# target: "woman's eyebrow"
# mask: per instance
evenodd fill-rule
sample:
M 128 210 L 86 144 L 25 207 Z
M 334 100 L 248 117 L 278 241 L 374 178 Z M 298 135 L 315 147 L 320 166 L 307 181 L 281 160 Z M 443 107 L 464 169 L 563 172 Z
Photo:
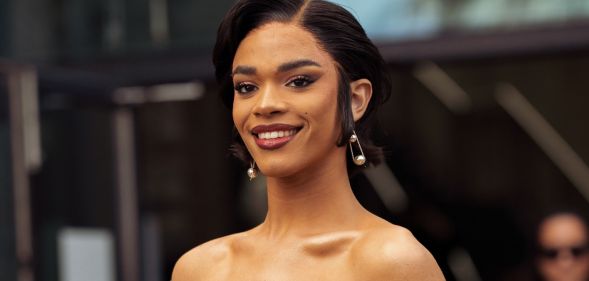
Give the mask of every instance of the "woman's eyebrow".
M 299 59 L 301 60 L 296 60 L 284 63 L 279 66 L 277 70 L 279 72 L 287 72 L 294 69 L 306 66 L 315 66 L 320 67 L 322 66 L 318 63 L 312 60 L 306 59 Z
M 294 69 L 306 66 L 311 66 L 322 67 L 319 63 L 309 59 L 299 59 L 301 60 L 296 60 L 288 62 L 282 64 L 277 68 L 277 72 L 281 73 L 290 71 Z M 248 75 L 254 75 L 257 73 L 257 69 L 252 66 L 238 65 L 232 72 L 231 77 L 237 74 Z
M 256 74 L 257 71 L 255 67 L 249 66 L 237 66 L 233 71 L 231 75 L 232 76 L 237 75 L 235 74 L 252 75 Z

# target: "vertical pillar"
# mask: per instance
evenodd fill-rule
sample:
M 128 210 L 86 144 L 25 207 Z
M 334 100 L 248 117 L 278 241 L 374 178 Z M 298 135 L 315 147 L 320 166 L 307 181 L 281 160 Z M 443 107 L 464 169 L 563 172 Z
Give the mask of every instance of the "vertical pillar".
M 137 194 L 136 179 L 135 154 L 134 131 L 133 113 L 131 109 L 126 107 L 120 107 L 114 110 L 113 122 L 115 155 L 117 207 L 118 231 L 118 243 L 120 276 L 122 281 L 139 281 L 140 276 L 139 271 L 140 264 L 139 255 L 139 227 Z
M 8 93 L 11 159 L 12 165 L 12 175 L 13 197 L 15 232 L 15 247 L 17 263 L 17 281 L 34 281 L 32 226 L 29 177 L 32 172 L 39 168 L 41 161 L 38 110 L 37 76 L 34 68 L 24 67 L 9 67 L 6 72 L 8 76 Z

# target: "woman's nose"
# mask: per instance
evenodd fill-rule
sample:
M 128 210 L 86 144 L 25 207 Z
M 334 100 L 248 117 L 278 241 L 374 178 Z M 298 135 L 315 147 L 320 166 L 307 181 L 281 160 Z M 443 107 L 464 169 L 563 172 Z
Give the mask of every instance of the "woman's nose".
M 258 93 L 256 104 L 253 110 L 254 115 L 259 116 L 270 116 L 285 112 L 286 110 L 286 106 L 280 92 L 274 87 L 268 86 L 260 89 Z

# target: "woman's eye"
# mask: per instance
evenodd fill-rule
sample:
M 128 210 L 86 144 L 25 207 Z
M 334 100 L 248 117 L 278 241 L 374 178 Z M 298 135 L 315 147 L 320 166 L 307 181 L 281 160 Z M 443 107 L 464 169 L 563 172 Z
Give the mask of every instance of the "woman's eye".
M 296 88 L 300 88 L 305 87 L 309 85 L 314 82 L 308 77 L 304 76 L 298 76 L 288 82 L 287 85 L 288 86 Z
M 235 91 L 241 94 L 244 94 L 249 93 L 256 90 L 257 87 L 255 85 L 247 83 L 239 83 L 234 87 Z

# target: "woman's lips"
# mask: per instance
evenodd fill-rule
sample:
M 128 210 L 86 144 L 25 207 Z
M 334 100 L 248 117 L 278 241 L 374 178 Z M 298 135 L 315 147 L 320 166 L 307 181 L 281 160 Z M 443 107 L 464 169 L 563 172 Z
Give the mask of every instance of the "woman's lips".
M 285 124 L 273 124 L 269 125 L 261 125 L 257 126 L 252 129 L 252 134 L 254 135 L 256 144 L 261 148 L 268 150 L 274 150 L 279 148 L 285 145 L 294 138 L 295 135 L 297 134 L 301 127 L 294 126 Z

